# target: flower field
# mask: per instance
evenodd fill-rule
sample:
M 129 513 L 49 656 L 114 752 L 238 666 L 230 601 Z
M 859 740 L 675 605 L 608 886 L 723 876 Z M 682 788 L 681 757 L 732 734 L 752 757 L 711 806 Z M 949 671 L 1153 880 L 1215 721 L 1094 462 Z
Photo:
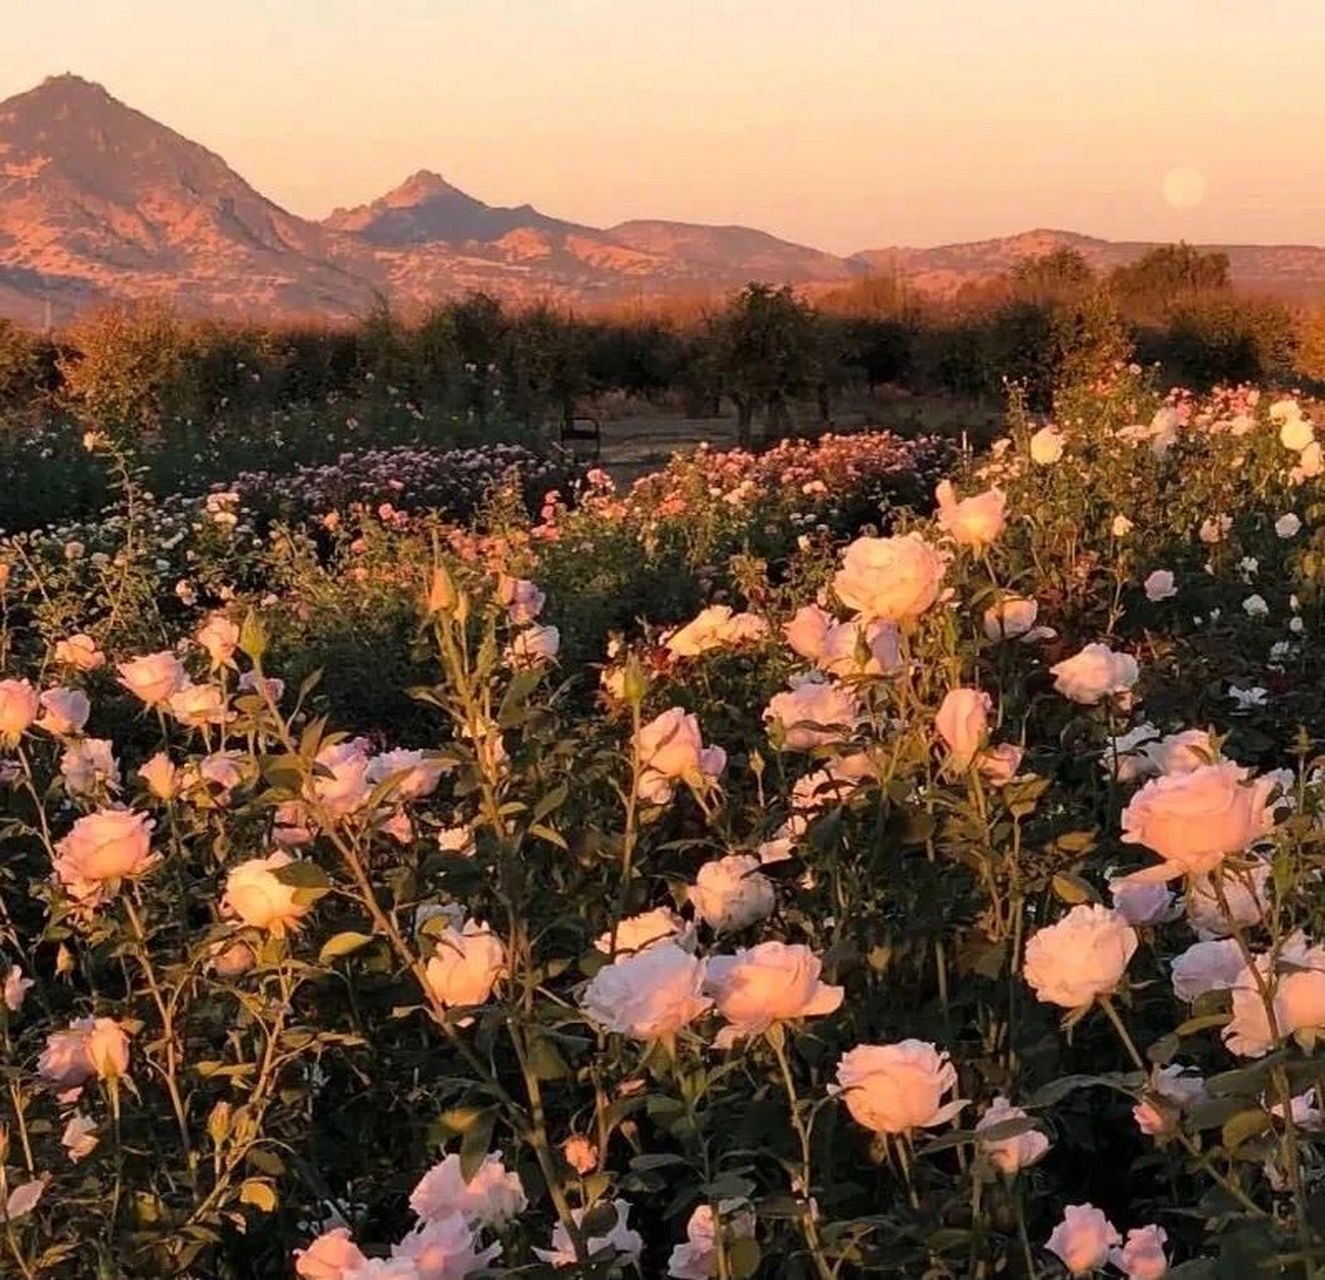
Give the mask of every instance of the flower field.
M 784 442 L 762 454 L 700 450 L 625 489 L 510 447 L 439 455 L 406 444 L 176 498 L 151 498 L 121 444 L 91 432 L 84 443 L 117 498 L 105 514 L 0 541 L 0 768 L 2 772 L 0 1276 L 435 1280 L 511 1276 L 965 1280 L 1076 1276 L 1218 1280 L 1325 1275 L 1325 1097 L 1316 1041 L 1325 1035 L 1325 758 L 1321 758 L 1325 467 L 1306 398 L 1245 387 L 1161 396 L 1124 368 L 1060 396 L 1052 422 L 1011 407 L 1007 434 L 982 454 L 881 433 Z

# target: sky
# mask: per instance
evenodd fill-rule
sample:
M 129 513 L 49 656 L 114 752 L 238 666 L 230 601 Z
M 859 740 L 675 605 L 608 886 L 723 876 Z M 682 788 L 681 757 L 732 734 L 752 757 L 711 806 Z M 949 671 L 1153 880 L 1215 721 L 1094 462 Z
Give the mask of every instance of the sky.
M 1325 0 L 224 0 L 0 0 L 0 98 L 67 70 L 100 82 L 115 96 L 209 147 L 270 198 L 305 217 L 370 200 L 425 167 L 490 204 L 533 203 L 547 213 L 603 227 L 635 216 L 745 224 L 840 253 L 897 244 L 931 245 L 1051 226 L 1122 239 L 1325 243 L 1325 97 L 1318 80 L 1325 43 Z

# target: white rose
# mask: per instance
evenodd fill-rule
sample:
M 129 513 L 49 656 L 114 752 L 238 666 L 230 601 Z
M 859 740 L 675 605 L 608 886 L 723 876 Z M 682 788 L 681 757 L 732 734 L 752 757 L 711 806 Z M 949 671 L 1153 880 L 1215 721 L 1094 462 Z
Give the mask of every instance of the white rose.
M 420 750 L 397 749 L 380 754 L 369 761 L 365 776 L 375 789 L 390 778 L 394 784 L 391 794 L 392 800 L 417 800 L 432 794 L 437 788 L 442 771 L 441 765 Z
M 185 726 L 192 727 L 227 724 L 235 718 L 234 713 L 230 711 L 225 692 L 219 685 L 186 683 L 170 695 L 167 701 L 171 714 Z
M 213 670 L 233 666 L 233 656 L 238 646 L 241 631 L 236 623 L 221 614 L 214 614 L 206 620 L 197 633 L 197 641 L 207 652 Z
M 913 621 L 926 611 L 937 599 L 946 567 L 945 557 L 915 532 L 905 535 L 886 538 L 860 537 L 844 550 L 842 567 L 835 575 L 833 585 L 839 599 L 866 620 L 880 618 L 902 623 Z
M 866 623 L 854 621 L 834 622 L 827 630 L 816 663 L 821 669 L 837 677 L 889 675 L 897 672 L 901 665 L 899 632 L 896 624 L 886 619 L 876 619 Z
M 760 861 L 752 855 L 731 854 L 704 864 L 698 871 L 695 884 L 688 890 L 688 896 L 700 917 L 718 933 L 742 930 L 768 916 L 777 904 L 773 883 L 760 872 Z
M 344 1280 L 349 1273 L 367 1260 L 351 1239 L 348 1228 L 340 1227 L 324 1233 L 311 1243 L 307 1250 L 295 1249 L 294 1254 L 296 1275 L 302 1280 Z
M 1147 599 L 1154 603 L 1176 596 L 1177 592 L 1174 575 L 1171 571 L 1164 569 L 1156 569 L 1145 579 L 1144 588 Z
M 1118 911 L 1133 927 L 1154 926 L 1172 921 L 1181 911 L 1175 896 L 1164 883 L 1133 883 L 1124 878 L 1111 878 L 1108 883 L 1114 910 Z
M 983 630 L 991 642 L 1022 637 L 1030 633 L 1035 626 L 1038 615 L 1038 603 L 1033 599 L 1015 596 L 1006 596 L 985 610 L 983 617 Z
M 104 882 L 142 874 L 155 863 L 150 844 L 154 823 L 144 815 L 130 810 L 102 809 L 78 819 L 67 836 L 56 844 L 55 874 L 73 898 L 92 899 L 98 895 Z
M 113 754 L 112 743 L 107 739 L 85 738 L 71 743 L 62 753 L 60 759 L 60 774 L 66 790 L 71 796 L 95 796 L 100 789 L 117 792 L 121 781 L 119 766 Z
M 947 1122 L 967 1104 L 962 1098 L 944 1103 L 942 1097 L 956 1087 L 957 1076 L 946 1052 L 940 1052 L 933 1044 L 912 1038 L 895 1044 L 858 1046 L 844 1054 L 837 1065 L 835 1092 L 839 1093 L 853 1118 L 864 1127 L 879 1134 L 906 1134 L 917 1128 L 930 1128 Z
M 545 603 L 545 595 L 532 581 L 503 577 L 498 584 L 498 599 L 507 606 L 510 621 L 518 625 L 525 625 L 533 621 L 540 613 Z
M 514 667 L 525 670 L 556 659 L 560 646 L 560 633 L 556 626 L 534 624 L 519 632 L 512 638 L 509 649 L 509 660 Z
M 1241 868 L 1234 874 L 1225 869 L 1220 872 L 1222 892 L 1217 891 L 1210 875 L 1197 877 L 1187 881 L 1189 922 L 1202 940 L 1227 937 L 1238 929 L 1258 925 L 1265 916 L 1268 900 L 1266 892 L 1272 868 L 1266 860 L 1257 857 L 1249 869 Z
M 467 1182 L 462 1175 L 460 1155 L 452 1153 L 429 1170 L 416 1185 L 410 1196 L 410 1206 L 422 1221 L 436 1221 L 459 1213 L 472 1227 L 489 1226 L 498 1229 L 524 1211 L 528 1203 L 519 1175 L 513 1170 L 507 1170 L 499 1153 L 489 1153 Z
M 1231 939 L 1196 942 L 1174 958 L 1171 964 L 1171 979 L 1175 994 L 1181 1000 L 1191 1003 L 1207 992 L 1232 989 L 1242 972 L 1245 962 L 1242 950 L 1237 940 Z
M 708 1009 L 712 1001 L 703 994 L 705 964 L 669 940 L 634 955 L 620 956 L 599 970 L 582 995 L 581 1002 L 587 1016 L 607 1029 L 645 1041 L 672 1035 Z
M 315 772 L 307 788 L 307 798 L 317 804 L 333 819 L 351 817 L 366 805 L 372 790 L 368 777 L 369 759 L 359 742 L 352 740 L 323 747 L 315 758 Z
M 803 657 L 817 662 L 822 654 L 829 629 L 836 625 L 836 620 L 816 603 L 801 607 L 783 629 L 790 648 Z
M 608 1235 L 589 1237 L 585 1243 L 590 1256 L 613 1256 L 618 1263 L 629 1264 L 637 1262 L 644 1246 L 643 1237 L 627 1225 L 630 1206 L 624 1199 L 611 1201 L 617 1217 Z M 534 1247 L 533 1252 L 543 1261 L 557 1267 L 572 1267 L 577 1265 L 577 1258 L 573 1243 L 564 1224 L 558 1222 L 553 1228 L 550 1251 Z M 585 1215 L 585 1208 L 571 1210 L 572 1218 L 578 1227 Z
M 669 1257 L 667 1275 L 673 1280 L 709 1280 L 720 1273 L 718 1257 L 719 1234 L 729 1248 L 734 1240 L 754 1238 L 757 1221 L 744 1200 L 720 1200 L 716 1215 L 712 1204 L 702 1202 L 693 1211 L 686 1227 L 686 1242 L 674 1247 Z
M 279 878 L 276 872 L 295 863 L 290 855 L 280 850 L 266 857 L 247 860 L 233 867 L 228 873 L 220 909 L 224 916 L 238 920 L 246 926 L 271 932 L 276 937 L 284 936 L 286 930 L 298 928 L 300 921 L 312 907 L 309 901 L 301 901 L 298 887 Z
M 1107 696 L 1128 691 L 1135 684 L 1139 674 L 1136 660 L 1127 654 L 1117 653 L 1100 643 L 1092 643 L 1084 647 L 1078 654 L 1057 664 L 1050 669 L 1055 678 L 1055 688 L 1066 697 L 1084 705 L 1095 705 Z
M 56 642 L 55 651 L 55 660 L 83 672 L 87 672 L 98 669 L 106 663 L 105 655 L 97 646 L 95 641 L 89 636 L 83 633 L 78 633 Z
M 1075 1009 L 1089 1004 L 1098 997 L 1111 995 L 1118 987 L 1138 942 L 1136 932 L 1120 913 L 1096 904 L 1076 906 L 1057 923 L 1039 930 L 1027 941 L 1022 973 L 1040 1001 Z
M 1300 532 L 1302 525 L 1300 518 L 1294 513 L 1289 512 L 1278 518 L 1274 524 L 1276 535 L 1280 538 L 1286 540 L 1293 538 Z

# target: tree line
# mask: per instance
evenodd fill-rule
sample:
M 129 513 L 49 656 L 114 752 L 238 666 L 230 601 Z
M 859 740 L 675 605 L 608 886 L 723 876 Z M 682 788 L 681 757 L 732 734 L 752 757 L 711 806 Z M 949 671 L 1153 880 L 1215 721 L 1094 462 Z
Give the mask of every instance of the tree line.
M 382 391 L 477 422 L 515 421 L 530 426 L 571 419 L 585 404 L 606 394 L 671 404 L 691 417 L 714 414 L 730 404 L 743 441 L 786 433 L 796 404 L 809 404 L 826 423 L 845 389 L 885 385 L 976 398 L 999 398 L 1015 383 L 1033 407 L 1048 408 L 1056 385 L 1087 378 L 1124 359 L 1159 364 L 1167 380 L 1199 388 L 1220 382 L 1325 379 L 1325 314 L 1239 293 L 1231 284 L 1226 256 L 1173 244 L 1102 276 L 1069 248 L 1020 262 L 1003 275 L 939 300 L 919 296 L 894 279 L 869 277 L 809 299 L 791 288 L 754 282 L 725 300 L 683 310 L 666 304 L 579 312 L 548 302 L 513 309 L 480 292 L 446 301 L 408 322 L 383 304 L 355 325 L 274 325 L 185 320 L 161 306 L 111 307 L 85 314 L 62 333 L 42 337 L 0 319 L 0 408 L 11 414 L 63 410 L 144 430 L 175 416 L 200 421 L 219 414 L 258 413 Z

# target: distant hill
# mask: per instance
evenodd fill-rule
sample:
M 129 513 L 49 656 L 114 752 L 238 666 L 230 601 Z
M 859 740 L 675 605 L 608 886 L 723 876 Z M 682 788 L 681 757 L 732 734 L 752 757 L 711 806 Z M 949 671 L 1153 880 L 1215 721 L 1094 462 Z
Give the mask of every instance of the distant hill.
M 824 288 L 868 273 L 893 275 L 922 291 L 942 294 L 1005 270 L 1019 258 L 1067 245 L 1103 269 L 1134 259 L 1150 245 L 1112 242 L 1060 231 L 1034 231 L 994 240 L 927 248 L 884 248 L 841 257 L 748 228 L 643 219 L 601 229 L 557 218 L 528 205 L 494 207 L 460 190 L 432 171 L 422 170 L 372 203 L 335 211 L 321 223 L 293 215 L 262 195 L 212 152 L 113 98 L 102 86 L 65 74 L 0 103 L 0 313 L 31 323 L 61 322 L 88 305 L 119 299 L 167 299 L 185 312 L 240 317 L 363 315 L 382 296 L 405 311 L 469 289 L 482 289 L 514 302 L 546 298 L 570 303 L 733 288 L 754 279 Z M 1225 246 L 1236 283 L 1294 299 L 1325 293 L 1325 250 L 1308 246 Z

